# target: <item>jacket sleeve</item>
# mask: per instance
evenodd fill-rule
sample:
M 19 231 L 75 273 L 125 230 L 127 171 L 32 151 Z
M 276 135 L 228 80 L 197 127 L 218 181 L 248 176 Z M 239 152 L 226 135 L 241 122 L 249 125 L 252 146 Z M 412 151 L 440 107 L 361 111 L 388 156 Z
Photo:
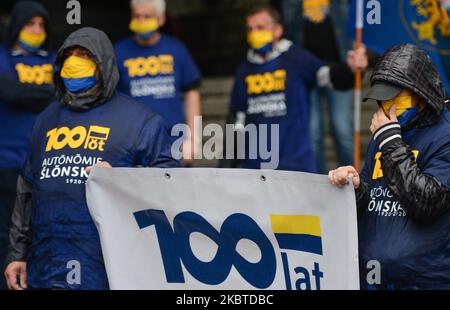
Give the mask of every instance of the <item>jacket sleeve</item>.
M 342 91 L 349 90 L 353 88 L 355 83 L 355 73 L 352 72 L 350 67 L 344 62 L 339 63 L 335 63 L 329 64 L 330 70 L 330 79 L 334 89 Z M 369 64 L 368 63 L 368 68 L 374 68 L 380 57 L 378 54 L 376 54 L 370 50 L 367 51 L 368 60 Z M 364 77 L 366 71 L 362 71 L 362 76 Z
M 370 164 L 370 160 L 367 159 L 365 162 L 363 167 L 359 174 L 360 178 L 360 187 L 355 190 L 356 201 L 358 214 L 361 214 L 367 207 L 369 203 L 369 197 L 370 199 L 369 190 L 369 185 L 367 181 L 369 178 L 369 170 L 371 169 Z M 373 144 L 371 143 L 368 148 L 367 153 L 367 157 L 370 157 L 373 152 Z
M 365 209 L 369 203 L 369 197 L 368 184 L 361 180 L 361 183 L 359 188 L 355 190 L 356 200 L 358 213 Z
M 7 264 L 16 261 L 26 261 L 32 238 L 31 223 L 32 186 L 32 185 L 21 176 L 19 176 L 17 187 L 17 196 L 12 216 L 12 226 L 10 230 L 8 254 L 7 259 Z
M 351 70 L 349 66 L 345 63 L 338 63 L 334 64 L 330 64 L 330 79 L 334 89 L 342 91 L 349 90 L 354 87 L 355 79 L 355 74 Z
M 20 83 L 15 80 L 11 77 L 6 75 L 0 75 L 0 99 L 9 105 L 16 108 L 23 109 L 33 112 L 40 112 L 48 106 L 52 102 L 54 93 L 54 86 L 49 84 L 40 85 Z
M 151 119 L 147 121 L 141 132 L 137 141 L 137 164 L 144 167 L 165 168 L 176 168 L 180 167 L 180 163 L 172 157 L 172 150 L 171 152 L 172 145 L 165 125 L 162 119 L 159 115 L 155 115 Z
M 376 141 L 382 151 L 381 162 L 384 177 L 388 185 L 410 217 L 418 221 L 425 222 L 432 222 L 436 220 L 450 209 L 450 190 L 435 177 L 421 170 L 415 160 L 413 153 L 401 138 L 400 133 L 400 126 L 396 127 L 392 123 L 381 128 L 375 133 Z M 436 161 L 440 160 L 440 152 L 445 153 L 450 151 L 450 146 L 433 155 Z M 450 162 L 448 162 L 443 165 L 448 170 Z

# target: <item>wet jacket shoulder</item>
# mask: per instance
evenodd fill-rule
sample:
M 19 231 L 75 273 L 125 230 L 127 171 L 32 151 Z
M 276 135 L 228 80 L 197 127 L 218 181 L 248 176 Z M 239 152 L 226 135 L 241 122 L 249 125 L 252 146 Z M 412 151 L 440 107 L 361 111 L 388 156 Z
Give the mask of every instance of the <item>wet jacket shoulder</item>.
M 428 222 L 435 220 L 450 209 L 450 113 L 446 110 L 441 116 L 437 124 L 433 126 L 435 129 L 435 136 L 429 145 L 430 155 L 433 159 L 431 165 L 438 165 L 445 170 L 440 172 L 438 177 L 422 170 L 416 162 L 410 146 L 400 139 L 396 139 L 382 148 L 381 164 L 387 184 L 398 198 L 407 211 L 409 216 L 419 221 Z

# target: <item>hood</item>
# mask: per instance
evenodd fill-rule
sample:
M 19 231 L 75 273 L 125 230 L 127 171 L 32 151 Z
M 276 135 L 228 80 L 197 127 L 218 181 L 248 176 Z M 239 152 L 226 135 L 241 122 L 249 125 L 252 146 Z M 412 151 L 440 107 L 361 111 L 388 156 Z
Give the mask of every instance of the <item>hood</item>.
M 421 113 L 421 121 L 427 123 L 432 123 L 436 121 L 445 106 L 445 92 L 443 84 L 435 65 L 429 56 L 423 51 L 414 45 L 410 44 L 402 44 L 389 49 L 376 65 L 371 80 L 372 87 L 375 82 L 386 82 L 411 91 L 420 97 L 425 102 L 426 107 Z
M 54 75 L 56 95 L 60 102 L 75 110 L 86 110 L 102 104 L 112 97 L 115 91 L 119 78 L 119 74 L 114 49 L 110 40 L 104 32 L 94 28 L 85 27 L 74 32 L 68 37 L 59 50 L 57 54 L 56 61 L 57 70 Z M 100 95 L 83 96 L 78 98 L 74 97 L 66 96 L 67 93 L 61 75 L 61 71 L 65 58 L 64 53 L 66 50 L 76 46 L 86 48 L 92 54 L 100 72 L 100 76 L 99 85 L 101 93 Z
M 44 18 L 45 22 L 45 27 L 47 35 L 47 39 L 46 40 L 41 47 L 41 49 L 49 51 L 50 47 L 50 27 L 49 16 L 47 11 L 43 5 L 39 3 L 31 1 L 21 1 L 16 4 L 13 9 L 11 15 L 11 19 L 6 31 L 5 36 L 5 45 L 10 48 L 16 43 L 20 31 L 26 23 L 36 16 L 40 16 Z

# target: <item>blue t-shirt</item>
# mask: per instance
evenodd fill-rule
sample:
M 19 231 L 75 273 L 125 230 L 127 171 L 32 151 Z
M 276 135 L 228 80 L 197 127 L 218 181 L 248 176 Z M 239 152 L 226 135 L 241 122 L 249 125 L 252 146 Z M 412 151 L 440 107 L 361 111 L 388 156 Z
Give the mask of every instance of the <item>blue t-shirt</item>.
M 171 156 L 169 138 L 161 117 L 153 113 L 150 109 L 122 94 L 117 93 L 107 103 L 84 112 L 71 111 L 58 102 L 53 103 L 38 117 L 32 136 L 30 151 L 22 176 L 33 185 L 32 202 L 32 221 L 33 239 L 28 261 L 28 286 L 38 288 L 107 289 L 108 285 L 98 233 L 87 206 L 85 195 L 85 183 L 87 179 L 85 168 L 101 161 L 107 161 L 114 167 L 133 167 L 137 166 L 169 168 L 179 166 Z M 77 261 L 81 268 L 81 284 L 68 283 L 67 276 L 70 271 L 67 263 Z
M 200 73 L 190 54 L 184 45 L 178 40 L 170 36 L 162 34 L 160 39 L 156 45 L 152 46 L 139 46 L 132 37 L 123 40 L 116 44 L 115 48 L 120 75 L 120 79 L 118 87 L 119 90 L 152 108 L 154 111 L 162 116 L 170 131 L 175 124 L 185 124 L 185 118 L 183 100 L 183 92 L 197 86 L 201 79 Z
M 407 211 L 403 208 L 387 185 L 384 179 L 380 159 L 381 154 L 373 141 L 368 148 L 367 160 L 361 174 L 361 179 L 369 185 L 369 203 L 360 216 L 359 225 L 359 244 L 362 287 L 390 289 L 450 289 L 450 211 L 435 222 L 431 224 L 420 223 L 408 217 Z M 446 187 L 450 189 L 450 113 L 445 109 L 438 123 L 432 126 L 418 129 L 411 138 L 403 138 L 414 154 L 415 159 L 422 173 L 435 178 Z M 366 275 L 369 270 L 366 266 L 370 260 L 377 260 L 381 265 L 381 285 L 367 286 Z
M 310 89 L 316 85 L 316 77 L 318 69 L 323 66 L 322 62 L 306 51 L 292 46 L 289 50 L 274 59 L 263 64 L 254 64 L 246 60 L 240 66 L 237 72 L 231 100 L 231 110 L 234 114 L 239 111 L 246 113 L 246 125 L 253 124 L 258 127 L 258 139 L 266 140 L 269 146 L 268 150 L 271 150 L 271 124 L 279 124 L 279 170 L 285 170 L 309 172 L 316 172 L 316 167 L 313 156 L 310 137 L 309 120 Z M 253 154 L 249 153 L 249 146 L 254 143 L 246 137 L 246 158 L 241 161 L 241 168 L 260 169 L 261 163 L 271 161 L 262 159 L 260 155 L 265 153 L 258 150 L 256 160 Z M 263 137 L 264 129 L 259 125 L 267 125 L 268 141 Z
M 24 164 L 34 123 L 38 114 L 33 112 L 28 112 L 8 105 L 0 100 L 0 168 L 13 169 L 20 169 Z M 40 85 L 53 83 L 53 76 L 55 55 L 52 52 L 45 56 L 37 55 L 21 55 L 13 56 L 10 49 L 7 49 L 4 45 L 0 45 L 0 75 L 6 75 L 11 76 L 21 83 L 26 83 Z

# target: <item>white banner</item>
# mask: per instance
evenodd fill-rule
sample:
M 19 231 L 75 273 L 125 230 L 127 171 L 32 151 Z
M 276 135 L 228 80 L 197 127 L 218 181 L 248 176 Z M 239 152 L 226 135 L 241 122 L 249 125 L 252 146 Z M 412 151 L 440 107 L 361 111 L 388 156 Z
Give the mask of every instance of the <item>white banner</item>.
M 326 176 L 289 172 L 246 170 L 206 169 L 115 169 L 95 168 L 88 180 L 87 187 L 87 199 L 90 211 L 99 231 L 105 263 L 111 289 L 175 289 L 184 290 L 207 289 L 215 290 L 242 289 L 305 290 L 359 289 L 356 206 L 354 192 L 350 185 L 342 190 L 331 186 Z

